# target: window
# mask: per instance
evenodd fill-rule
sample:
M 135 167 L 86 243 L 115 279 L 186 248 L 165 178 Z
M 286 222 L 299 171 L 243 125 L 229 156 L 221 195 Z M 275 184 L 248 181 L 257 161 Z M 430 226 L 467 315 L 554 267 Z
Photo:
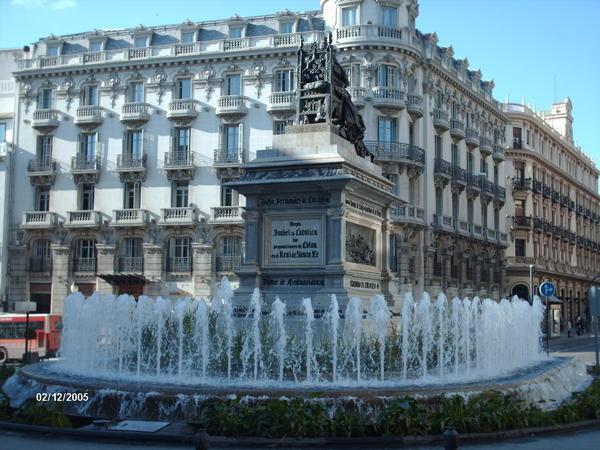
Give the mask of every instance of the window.
M 515 239 L 515 256 L 520 257 L 526 257 L 525 241 L 524 239 Z
M 394 7 L 382 6 L 383 20 L 383 26 L 393 27 L 397 27 L 398 17 L 398 9 Z
M 278 135 L 286 133 L 285 132 L 285 128 L 289 125 L 293 125 L 293 119 L 288 119 L 290 120 L 274 121 L 274 126 L 273 131 L 274 129 L 274 134 Z
M 287 69 L 285 70 L 280 70 L 276 71 L 275 76 L 276 79 L 275 84 L 275 92 L 289 92 L 295 90 L 294 77 L 294 69 Z
M 98 97 L 98 85 L 88 85 L 84 87 L 83 98 L 83 106 L 97 106 L 99 98 Z
M 195 41 L 195 31 L 185 31 L 181 33 L 181 43 L 191 43 Z
M 441 215 L 443 211 L 443 190 L 440 188 L 436 188 L 436 213 L 437 215 Z
M 6 130 L 7 126 L 5 122 L 0 122 L 0 143 L 1 143 L 5 142 L 6 138 Z
M 51 259 L 51 253 L 50 240 L 44 239 L 40 239 L 35 242 L 32 251 L 34 258 L 45 259 Z
M 36 194 L 35 205 L 36 211 L 49 211 L 50 191 L 50 186 L 37 186 L 36 190 Z
M 481 225 L 483 229 L 487 228 L 488 221 L 487 220 L 487 212 L 488 208 L 487 204 L 482 204 L 481 207 Z
M 397 80 L 396 79 L 396 68 L 392 66 L 388 65 L 378 65 L 377 79 L 378 83 L 376 84 L 380 87 L 384 87 L 395 88 Z
M 480 172 L 483 173 L 488 174 L 488 166 L 486 160 L 483 158 L 481 158 L 480 161 Z
M 460 157 L 459 150 L 457 145 L 453 143 L 451 146 L 452 161 L 452 165 L 455 166 L 459 166 L 460 164 Z
M 89 47 L 89 52 L 95 53 L 97 52 L 101 52 L 103 49 L 103 42 L 101 41 L 91 41 Z
M 397 131 L 398 128 L 397 123 L 397 119 L 393 118 L 383 117 L 378 117 L 378 142 L 398 142 L 398 138 Z
M 147 43 L 148 39 L 146 36 L 139 36 L 134 38 L 134 47 L 137 48 L 142 48 L 147 47 Z
M 459 195 L 455 193 L 452 196 L 452 216 L 454 220 L 458 220 L 459 216 Z
M 186 127 L 186 128 L 173 128 L 174 146 L 173 150 L 179 155 L 184 156 L 189 154 L 190 146 L 190 139 L 191 129 Z
M 221 206 L 239 206 L 239 197 L 237 192 L 231 188 L 227 186 L 221 186 Z
M 241 95 L 241 75 L 237 74 L 233 75 L 226 75 L 226 95 Z
M 94 184 L 83 184 L 80 189 L 80 210 L 94 210 Z
M 129 84 L 129 90 L 128 101 L 132 103 L 139 103 L 144 102 L 144 86 L 143 82 L 133 82 Z
M 96 152 L 97 134 L 95 133 L 90 134 L 86 133 L 84 134 L 80 134 L 78 138 L 79 142 L 78 153 L 78 161 L 83 163 L 88 162 L 93 162 L 95 159 Z
M 143 131 L 128 131 L 124 133 L 124 139 L 123 158 L 125 162 L 137 162 L 142 160 L 143 156 Z
M 189 186 L 189 181 L 177 181 L 173 183 L 173 191 L 172 206 L 178 208 L 188 207 L 188 203 L 189 197 L 188 198 Z
M 192 99 L 192 79 L 188 78 L 177 79 L 176 86 L 176 99 Z
M 438 109 L 442 109 L 443 105 L 443 93 L 441 89 L 438 89 L 436 92 L 435 101 L 437 110 Z
M 470 152 L 468 152 L 467 155 L 467 172 L 468 174 L 472 174 L 474 169 L 473 164 L 473 154 Z
M 344 68 L 349 82 L 349 86 L 354 87 L 361 87 L 361 68 L 360 64 L 352 64 Z
M 182 238 L 170 238 L 169 249 L 169 258 L 168 271 L 173 272 L 191 272 L 190 245 L 190 237 L 184 237 Z
M 443 141 L 441 137 L 436 135 L 435 138 L 435 157 L 440 159 L 443 158 Z
M 231 150 L 237 150 L 240 146 L 240 135 L 239 131 L 240 129 L 238 125 L 229 125 L 224 127 L 226 131 L 225 136 L 225 141 L 226 149 Z
M 242 38 L 243 32 L 243 27 L 241 26 L 231 26 L 229 30 L 229 37 L 233 39 L 237 39 Z
M 44 88 L 39 91 L 37 105 L 37 109 L 51 109 L 53 100 L 53 93 L 51 88 Z
M 500 210 L 497 208 L 495 208 L 494 211 L 494 230 L 499 231 L 500 227 Z
M 122 244 L 121 251 L 122 256 L 132 258 L 139 258 L 143 257 L 143 253 L 142 238 L 125 238 Z
M 37 154 L 38 160 L 42 163 L 48 164 L 50 162 L 52 153 L 52 136 L 38 136 L 37 143 Z
M 472 199 L 468 199 L 467 208 L 467 215 L 469 224 L 471 224 L 473 223 L 474 211 L 474 202 Z
M 58 56 L 59 52 L 59 45 L 57 44 L 50 44 L 52 45 L 47 45 L 46 50 L 46 56 Z
M 499 170 L 497 165 L 494 165 L 494 170 L 493 174 L 495 186 L 499 184 Z
M 124 184 L 124 209 L 139 209 L 141 204 L 141 183 L 137 182 L 128 182 Z
M 294 23 L 292 22 L 284 22 L 280 24 L 280 34 L 289 34 L 293 33 L 293 29 Z
M 75 272 L 95 272 L 95 260 L 96 256 L 95 251 L 95 240 L 89 239 L 81 239 L 76 242 L 75 263 Z
M 221 241 L 221 255 L 226 256 L 239 256 L 241 253 L 241 241 L 240 237 L 234 236 L 225 236 Z
M 353 26 L 357 25 L 357 7 L 348 7 L 342 9 L 342 27 L 346 27 Z

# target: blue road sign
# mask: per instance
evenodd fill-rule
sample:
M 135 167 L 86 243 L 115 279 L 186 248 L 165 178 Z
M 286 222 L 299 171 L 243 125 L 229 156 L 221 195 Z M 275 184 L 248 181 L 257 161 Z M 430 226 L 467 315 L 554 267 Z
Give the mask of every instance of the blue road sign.
M 540 285 L 539 290 L 540 294 L 543 296 L 550 297 L 554 295 L 556 291 L 554 284 L 550 282 L 545 282 Z

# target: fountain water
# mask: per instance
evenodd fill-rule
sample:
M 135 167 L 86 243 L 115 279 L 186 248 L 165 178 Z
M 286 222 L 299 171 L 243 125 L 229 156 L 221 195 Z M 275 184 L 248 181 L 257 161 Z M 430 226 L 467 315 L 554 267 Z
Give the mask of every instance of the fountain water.
M 97 376 L 117 376 L 130 380 L 158 379 L 186 383 L 265 385 L 271 383 L 291 383 L 351 385 L 356 384 L 462 381 L 506 373 L 542 360 L 540 324 L 545 310 L 537 297 L 531 304 L 516 298 L 500 301 L 454 298 L 449 305 L 443 293 L 432 303 L 426 293 L 418 302 L 406 294 L 400 320 L 393 319 L 384 297 L 376 294 L 368 303 L 354 297 L 348 301 L 343 316 L 336 297 L 332 295 L 325 314 L 316 316 L 311 299 L 303 298 L 299 311 L 293 311 L 278 298 L 269 307 L 264 305 L 259 291 L 255 289 L 246 312 L 234 311 L 231 286 L 225 279 L 211 302 L 201 299 L 180 299 L 175 302 L 161 297 L 154 299 L 142 296 L 137 302 L 129 296 L 102 296 L 95 294 L 87 299 L 77 292 L 66 299 L 60 367 L 66 372 Z

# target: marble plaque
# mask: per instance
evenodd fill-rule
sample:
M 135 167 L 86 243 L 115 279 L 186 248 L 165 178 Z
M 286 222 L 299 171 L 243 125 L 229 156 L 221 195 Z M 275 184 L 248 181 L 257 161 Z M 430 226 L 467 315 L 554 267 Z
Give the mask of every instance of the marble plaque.
M 289 266 L 307 266 L 322 265 L 324 261 L 324 250 L 323 241 L 324 229 L 323 216 L 314 216 L 296 218 L 292 216 L 266 216 L 265 225 L 265 261 L 267 265 L 274 266 L 282 265 Z

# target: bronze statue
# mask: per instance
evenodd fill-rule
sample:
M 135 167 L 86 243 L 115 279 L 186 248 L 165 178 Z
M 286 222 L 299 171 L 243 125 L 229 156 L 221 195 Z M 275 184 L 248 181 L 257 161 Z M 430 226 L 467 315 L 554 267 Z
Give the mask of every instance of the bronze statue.
M 357 154 L 362 157 L 370 157 L 373 161 L 373 156 L 367 149 L 363 142 L 365 127 L 364 122 L 353 103 L 347 89 L 349 82 L 345 72 L 335 57 L 335 50 L 332 44 L 332 37 L 331 33 L 320 42 L 315 42 L 306 50 L 302 38 L 298 52 L 298 72 L 297 76 L 298 84 L 297 88 L 299 101 L 298 102 L 298 124 L 329 123 L 338 128 L 340 136 L 354 144 Z

